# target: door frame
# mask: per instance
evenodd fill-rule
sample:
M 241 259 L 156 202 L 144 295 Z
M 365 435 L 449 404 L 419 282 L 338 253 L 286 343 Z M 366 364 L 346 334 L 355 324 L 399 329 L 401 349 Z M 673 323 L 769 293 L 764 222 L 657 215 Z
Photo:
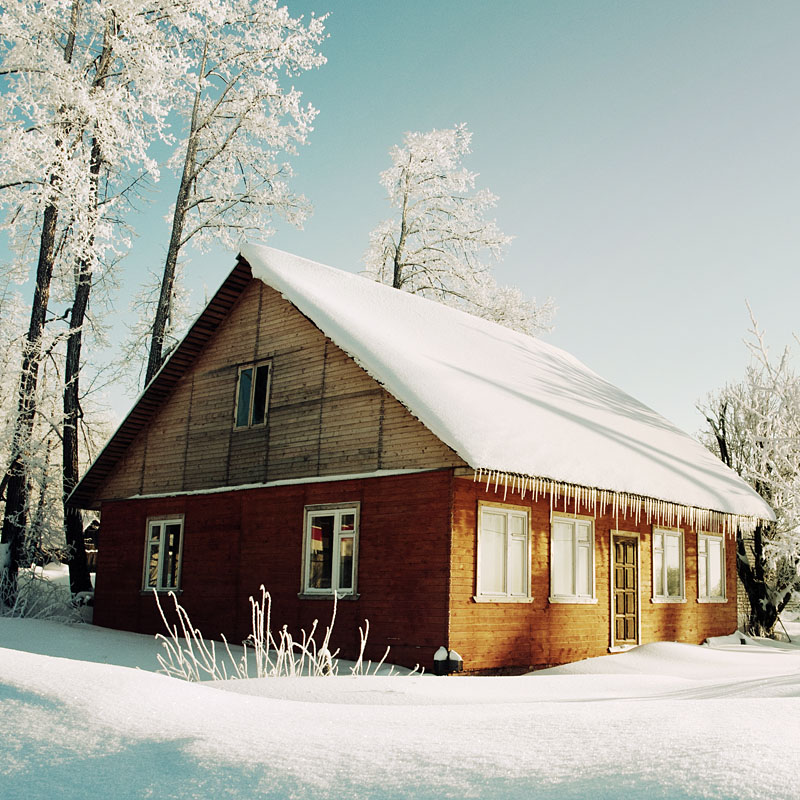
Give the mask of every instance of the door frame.
M 609 629 L 610 639 L 609 652 L 621 652 L 642 644 L 641 633 L 642 620 L 641 585 L 641 536 L 639 532 L 613 529 L 610 531 L 609 566 L 610 600 L 609 605 L 610 618 Z M 614 538 L 627 538 L 636 540 L 636 606 L 637 620 L 636 643 L 617 645 L 615 639 L 615 570 Z

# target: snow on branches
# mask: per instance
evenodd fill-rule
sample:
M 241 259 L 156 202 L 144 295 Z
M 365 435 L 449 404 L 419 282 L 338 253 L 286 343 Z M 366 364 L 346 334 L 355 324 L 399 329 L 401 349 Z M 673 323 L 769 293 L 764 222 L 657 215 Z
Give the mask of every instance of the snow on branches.
M 365 274 L 377 281 L 436 300 L 525 333 L 539 333 L 548 328 L 554 308 L 551 299 L 541 306 L 524 297 L 517 288 L 499 286 L 491 272 L 489 262 L 499 260 L 510 240 L 487 215 L 497 202 L 497 197 L 487 189 L 475 190 L 476 174 L 467 170 L 460 162 L 470 151 L 471 134 L 463 123 L 451 129 L 406 133 L 403 147 L 395 146 L 390 152 L 393 166 L 381 174 L 380 180 L 396 213 L 373 229 L 364 259 Z
M 119 230 L 119 206 L 145 176 L 157 176 L 156 162 L 148 152 L 154 138 L 163 132 L 172 94 L 171 77 L 184 69 L 184 60 L 158 8 L 133 0 L 9 0 L 0 16 L 0 171 L 0 199 L 7 210 L 6 225 L 18 254 L 39 243 L 30 230 L 36 230 L 45 207 L 58 209 L 57 250 L 60 262 L 70 266 L 77 261 L 89 261 L 94 269 L 113 260 L 129 243 Z M 73 293 L 68 280 L 65 295 Z
M 248 232 L 260 237 L 268 233 L 268 217 L 275 211 L 300 224 L 308 211 L 305 199 L 292 194 L 286 182 L 292 171 L 285 157 L 296 153 L 296 146 L 306 142 L 317 112 L 310 104 L 303 105 L 301 91 L 281 85 L 283 81 L 326 63 L 318 48 L 324 38 L 324 17 L 294 18 L 274 0 L 199 0 L 188 5 L 175 22 L 183 37 L 183 50 L 192 67 L 178 88 L 177 110 L 184 119 L 184 138 L 175 149 L 169 165 L 182 173 L 187 197 L 178 197 L 179 210 L 186 216 L 178 241 L 181 246 L 195 237 L 202 242 L 212 239 L 234 248 Z
M 754 633 L 771 633 L 780 612 L 793 595 L 800 595 L 800 378 L 792 367 L 792 353 L 787 346 L 778 358 L 771 357 L 761 331 L 751 312 L 750 338 L 746 343 L 752 357 L 743 379 L 709 395 L 700 409 L 709 425 L 702 437 L 706 445 L 755 489 L 775 510 L 776 522 L 757 525 L 752 537 L 737 536 L 739 576 L 747 592 L 752 609 L 750 628 Z
M 294 18 L 274 0 L 196 0 L 174 19 L 181 34 L 183 51 L 192 65 L 184 80 L 178 82 L 175 109 L 183 120 L 184 134 L 168 164 L 181 175 L 171 219 L 172 227 L 151 334 L 145 382 L 149 382 L 162 364 L 169 338 L 175 338 L 171 324 L 179 255 L 189 240 L 202 248 L 215 240 L 232 249 L 249 237 L 264 238 L 271 234 L 271 218 L 276 214 L 299 226 L 310 210 L 305 198 L 290 191 L 288 180 L 292 173 L 287 157 L 306 141 L 317 112 L 310 104 L 303 106 L 299 90 L 284 87 L 281 82 L 326 63 L 318 48 L 324 38 L 324 17 Z

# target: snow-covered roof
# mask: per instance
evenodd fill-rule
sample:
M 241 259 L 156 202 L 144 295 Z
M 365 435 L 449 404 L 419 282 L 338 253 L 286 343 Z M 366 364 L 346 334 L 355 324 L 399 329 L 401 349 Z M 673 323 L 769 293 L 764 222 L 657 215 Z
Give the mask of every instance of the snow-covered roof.
M 428 300 L 273 248 L 249 245 L 241 250 L 255 277 L 277 290 L 415 415 L 420 421 L 474 469 L 549 479 L 564 483 L 647 497 L 696 508 L 769 519 L 773 512 L 761 497 L 699 443 L 652 410 L 607 381 L 565 351 L 547 343 Z

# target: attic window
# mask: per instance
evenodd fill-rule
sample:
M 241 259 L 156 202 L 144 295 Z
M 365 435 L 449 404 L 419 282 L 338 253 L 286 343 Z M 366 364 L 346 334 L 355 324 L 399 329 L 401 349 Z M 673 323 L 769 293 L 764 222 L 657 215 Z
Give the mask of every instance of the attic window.
M 235 419 L 235 429 L 243 429 L 266 425 L 267 413 L 271 372 L 271 362 L 260 362 L 239 367 L 236 396 Z

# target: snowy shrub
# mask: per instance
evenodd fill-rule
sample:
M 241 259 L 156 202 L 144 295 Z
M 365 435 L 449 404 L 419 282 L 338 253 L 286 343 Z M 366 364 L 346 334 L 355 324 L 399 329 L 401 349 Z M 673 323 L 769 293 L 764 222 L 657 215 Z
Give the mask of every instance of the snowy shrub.
M 334 604 L 330 623 L 326 628 L 322 643 L 318 646 L 315 637 L 319 621 L 315 619 L 309 633 L 302 629 L 300 640 L 295 639 L 284 624 L 274 635 L 271 626 L 271 597 L 262 584 L 260 601 L 250 597 L 252 632 L 242 644 L 242 655 L 236 658 L 225 636 L 221 635 L 222 647 L 218 648 L 217 643 L 205 639 L 199 629 L 193 626 L 186 610 L 180 605 L 174 592 L 170 592 L 178 619 L 178 623 L 170 625 L 161 605 L 158 594 L 154 592 L 157 607 L 169 634 L 155 634 L 165 650 L 158 656 L 161 671 L 170 676 L 190 681 L 239 679 L 272 677 L 321 676 L 338 674 L 337 650 L 331 651 L 330 643 L 336 616 L 338 598 L 334 592 Z M 377 665 L 363 659 L 369 632 L 369 622 L 365 619 L 365 627 L 360 629 L 360 651 L 357 659 L 349 669 L 352 675 L 374 675 L 381 669 L 390 650 L 389 646 Z
M 20 569 L 17 579 L 17 588 L 13 601 L 9 604 L 0 604 L 0 616 L 15 618 L 44 619 L 54 621 L 79 623 L 84 621 L 80 608 L 87 604 L 88 597 L 79 598 L 77 602 L 69 590 L 69 583 L 53 578 L 46 568 L 41 568 L 33 565 L 28 569 Z M 7 596 L 3 591 L 0 585 L 0 596 Z

